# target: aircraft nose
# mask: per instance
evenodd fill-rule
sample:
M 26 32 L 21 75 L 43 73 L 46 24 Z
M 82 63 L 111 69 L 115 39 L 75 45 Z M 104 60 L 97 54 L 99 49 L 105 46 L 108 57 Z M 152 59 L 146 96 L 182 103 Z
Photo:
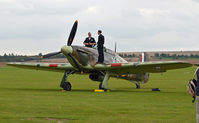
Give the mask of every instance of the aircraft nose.
M 68 55 L 68 54 L 73 52 L 73 48 L 70 46 L 64 45 L 63 47 L 62 45 L 61 51 L 63 54 Z

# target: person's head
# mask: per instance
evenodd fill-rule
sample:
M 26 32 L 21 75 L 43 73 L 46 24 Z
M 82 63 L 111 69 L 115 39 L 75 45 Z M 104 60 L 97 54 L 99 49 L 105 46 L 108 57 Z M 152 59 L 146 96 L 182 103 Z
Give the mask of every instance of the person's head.
M 103 32 L 101 30 L 98 30 L 98 35 L 99 35 Z
M 91 32 L 88 32 L 88 36 L 91 37 Z

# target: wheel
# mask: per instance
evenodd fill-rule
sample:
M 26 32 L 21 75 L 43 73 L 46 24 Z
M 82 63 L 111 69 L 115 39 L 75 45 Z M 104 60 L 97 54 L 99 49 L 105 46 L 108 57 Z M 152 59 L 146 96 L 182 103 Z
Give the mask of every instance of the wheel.
M 99 87 L 99 89 L 104 89 L 102 86 L 102 82 L 100 82 Z
M 70 82 L 64 82 L 64 84 L 62 86 L 63 89 L 69 91 L 71 91 L 72 86 L 71 86 Z

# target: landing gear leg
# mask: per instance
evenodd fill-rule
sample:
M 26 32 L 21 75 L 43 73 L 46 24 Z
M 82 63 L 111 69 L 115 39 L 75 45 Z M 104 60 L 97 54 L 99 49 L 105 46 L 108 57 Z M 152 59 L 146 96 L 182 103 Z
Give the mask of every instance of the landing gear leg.
M 64 90 L 71 91 L 72 86 L 71 86 L 70 82 L 67 81 L 68 74 L 69 75 L 73 72 L 69 71 L 66 71 L 64 75 L 60 84 L 60 87 L 64 89 Z
M 104 89 L 102 86 L 103 80 L 101 83 L 100 81 L 99 88 L 100 89 Z
M 102 82 L 100 83 L 99 88 L 100 89 L 108 90 L 109 89 L 108 84 L 108 79 L 110 78 L 110 74 L 109 71 L 107 71 L 104 78 Z
M 136 83 L 136 88 L 139 89 L 140 89 L 140 84 L 138 83 Z

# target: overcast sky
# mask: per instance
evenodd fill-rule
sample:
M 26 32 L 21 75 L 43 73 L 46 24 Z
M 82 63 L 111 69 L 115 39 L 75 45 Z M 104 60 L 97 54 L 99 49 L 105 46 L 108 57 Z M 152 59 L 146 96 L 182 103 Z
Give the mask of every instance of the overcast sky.
M 114 49 L 114 43 L 117 42 L 117 51 L 163 51 L 199 50 L 199 0 L 0 0 L 0 56 L 5 53 L 24 54 L 33 55 L 31 54 L 47 53 L 55 51 L 59 51 L 61 46 L 65 45 L 72 26 L 75 20 L 79 21 L 77 33 L 73 43 L 75 45 L 83 45 L 82 43 L 90 30 L 94 37 L 97 41 L 97 30 L 101 29 L 105 38 L 105 46 L 111 49 Z

